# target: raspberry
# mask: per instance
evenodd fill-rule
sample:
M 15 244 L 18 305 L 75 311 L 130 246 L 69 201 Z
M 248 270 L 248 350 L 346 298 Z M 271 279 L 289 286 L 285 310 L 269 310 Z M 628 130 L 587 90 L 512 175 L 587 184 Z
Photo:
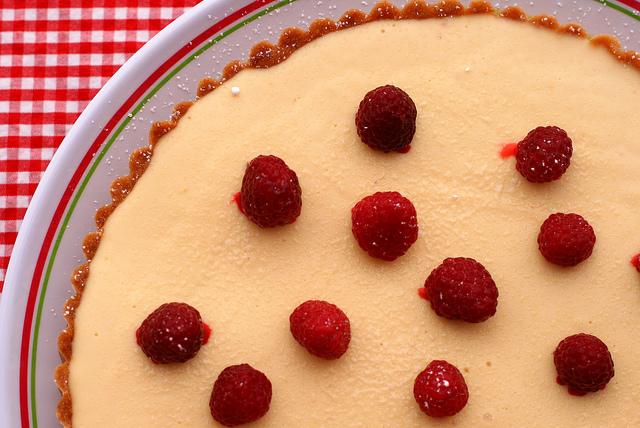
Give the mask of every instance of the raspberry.
M 495 314 L 497 306 L 498 290 L 490 274 L 482 264 L 471 258 L 447 258 L 435 269 L 429 275 L 425 283 L 426 298 L 430 301 L 432 309 L 440 316 L 451 319 L 475 323 L 483 322 Z
M 415 208 L 409 199 L 405 198 L 399 192 L 378 192 L 364 198 L 355 205 L 352 210 L 352 232 L 361 248 L 372 257 L 388 261 L 392 261 L 406 253 L 413 243 L 418 239 L 418 226 Z
M 260 155 L 249 162 L 244 175 L 240 195 L 240 208 L 247 218 L 261 227 L 274 227 L 289 224 L 295 221 L 300 214 L 302 203 L 302 193 L 296 173 L 288 167 L 282 159 L 272 155 Z
M 528 133 L 524 139 L 517 144 L 516 159 L 516 168 L 528 181 L 536 183 L 544 183 L 553 181 L 558 179 L 562 176 L 569 166 L 572 153 L 572 142 L 563 129 L 553 126 L 546 127 L 538 127 Z
M 295 340 L 308 350 L 309 354 L 325 359 L 336 359 L 342 356 L 347 350 L 351 337 L 350 322 L 345 313 L 336 306 L 324 301 L 310 300 L 303 303 L 294 310 L 290 316 L 290 329 Z
M 441 418 L 454 415 L 461 411 L 467 403 L 469 396 L 468 388 L 461 372 L 453 365 L 445 361 L 439 360 L 434 360 L 428 364 L 426 368 L 417 376 L 414 385 L 414 397 L 420 408 L 423 412 L 432 417 Z
M 355 120 L 357 132 L 363 142 L 373 149 L 385 152 L 397 151 L 402 152 L 407 152 L 416 130 L 417 109 L 413 101 L 406 92 L 392 85 L 388 85 L 379 87 L 368 92 L 360 103 Z
M 557 382 L 569 386 L 569 392 L 573 395 L 584 395 L 589 392 L 595 392 L 604 388 L 614 375 L 614 364 L 610 353 L 605 343 L 595 336 L 583 333 L 579 333 L 568 337 L 561 341 L 553 353 L 554 361 L 558 375 Z
M 635 255 L 634 255 L 631 260 L 631 263 L 634 268 L 639 272 L 640 272 L 640 253 Z
M 184 362 L 196 356 L 201 347 L 206 341 L 206 330 L 198 310 L 185 303 L 172 302 L 163 304 L 149 315 L 142 323 L 136 333 L 137 341 L 145 355 L 157 364 L 163 364 L 177 362 Z
M 255 421 L 261 418 L 268 412 L 272 396 L 272 385 L 266 375 L 247 364 L 228 366 L 220 374 L 214 384 L 209 404 L 212 416 L 216 421 L 225 426 L 231 427 Z
M 589 224 L 582 216 L 572 213 L 567 214 L 559 213 L 550 215 L 543 223 L 537 239 L 540 251 L 547 261 L 562 266 L 574 266 L 587 259 L 592 253 L 596 238 L 593 228 Z

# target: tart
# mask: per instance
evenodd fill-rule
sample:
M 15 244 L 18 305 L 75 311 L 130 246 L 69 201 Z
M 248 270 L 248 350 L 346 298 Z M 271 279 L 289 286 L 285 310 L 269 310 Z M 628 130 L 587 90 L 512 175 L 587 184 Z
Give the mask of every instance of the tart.
M 59 347 L 64 361 L 55 374 L 62 396 L 57 414 L 64 426 L 216 426 L 209 405 L 213 383 L 225 367 L 246 363 L 267 375 L 274 390 L 269 410 L 253 426 L 435 426 L 443 423 L 467 426 L 606 426 L 628 426 L 639 420 L 640 323 L 638 273 L 629 262 L 640 244 L 637 222 L 640 126 L 628 113 L 640 110 L 639 60 L 609 36 L 588 37 L 579 25 L 562 25 L 548 15 L 529 18 L 519 7 L 497 12 L 485 1 L 465 7 L 453 0 L 431 5 L 415 0 L 402 9 L 382 1 L 369 14 L 348 10 L 340 21 L 316 20 L 308 31 L 285 29 L 278 44 L 256 44 L 247 63 L 229 63 L 220 82 L 206 78 L 199 84 L 197 101 L 178 104 L 170 121 L 154 124 L 148 145 L 132 154 L 130 174 L 112 183 L 113 202 L 96 214 L 97 231 L 84 238 L 86 262 L 71 276 L 76 292 L 64 308 L 69 326 L 60 334 Z M 448 257 L 474 258 L 488 270 L 499 291 L 496 314 L 476 324 L 438 316 L 420 291 L 430 273 Z M 287 225 L 263 229 L 247 219 L 235 202 L 247 163 L 260 154 L 279 156 L 298 176 L 303 198 L 299 218 Z M 414 203 L 420 231 L 412 247 L 392 262 L 373 258 L 360 248 L 351 231 L 351 210 L 358 201 L 379 191 L 397 191 Z M 183 363 L 153 364 L 136 343 L 136 331 L 147 315 L 163 304 L 177 300 L 197 308 L 212 334 L 195 357 Z M 417 108 L 416 130 L 409 151 L 387 153 L 373 150 L 359 140 L 354 119 L 360 101 L 369 90 L 390 83 L 405 90 Z M 608 345 L 617 371 L 605 388 L 577 398 L 556 382 L 553 353 L 560 340 L 579 332 L 597 336 Z M 571 165 L 558 181 L 531 184 L 516 170 L 514 157 L 500 157 L 502 148 L 519 141 L 540 124 L 562 127 L 573 140 Z M 346 353 L 333 361 L 315 357 L 296 342 L 289 329 L 289 316 L 299 304 L 312 299 L 332 302 L 349 317 L 351 339 Z M 545 219 L 555 212 L 575 212 L 587 219 L 598 237 L 590 257 L 575 266 L 561 267 L 547 261 L 538 250 L 537 236 Z M 412 393 L 415 378 L 432 360 L 445 360 L 457 367 L 468 385 L 468 401 L 462 410 L 442 421 L 423 414 Z

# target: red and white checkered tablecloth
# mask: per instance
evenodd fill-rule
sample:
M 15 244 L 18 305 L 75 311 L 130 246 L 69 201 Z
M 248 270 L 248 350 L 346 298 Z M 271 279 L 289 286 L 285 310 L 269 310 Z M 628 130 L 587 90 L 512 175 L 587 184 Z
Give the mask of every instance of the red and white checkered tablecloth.
M 201 0 L 25 0 L 0 0 L 0 293 L 3 285 L 10 255 L 29 202 L 49 162 L 65 136 L 82 111 L 105 83 L 127 59 L 155 34 Z

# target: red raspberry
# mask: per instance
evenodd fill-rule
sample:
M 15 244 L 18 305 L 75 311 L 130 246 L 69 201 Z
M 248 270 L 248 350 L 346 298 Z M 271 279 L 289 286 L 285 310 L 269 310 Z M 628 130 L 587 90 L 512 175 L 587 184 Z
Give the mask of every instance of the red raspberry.
M 436 314 L 445 318 L 475 323 L 483 322 L 495 314 L 497 306 L 498 290 L 490 274 L 482 264 L 473 259 L 460 257 L 445 259 L 442 264 L 432 271 L 425 282 L 425 294 Z
M 266 375 L 247 364 L 228 366 L 220 374 L 214 384 L 209 404 L 212 416 L 216 421 L 225 426 L 231 427 L 255 421 L 261 418 L 268 412 L 272 396 L 272 385 Z
M 260 155 L 249 162 L 243 178 L 240 196 L 240 208 L 247 218 L 261 227 L 271 227 L 284 225 L 294 222 L 300 214 L 302 203 L 302 193 L 296 173 L 288 167 L 282 159 L 272 155 Z
M 352 231 L 361 248 L 372 257 L 388 261 L 392 261 L 405 253 L 418 238 L 418 226 L 415 208 L 409 199 L 405 198 L 399 192 L 378 192 L 364 198 L 355 205 L 352 210 Z
M 640 272 L 640 253 L 635 255 L 634 255 L 631 260 L 631 263 L 638 272 Z
M 417 109 L 413 101 L 406 92 L 392 85 L 388 85 L 379 87 L 368 92 L 360 103 L 355 120 L 357 132 L 363 142 L 373 149 L 385 152 L 397 151 L 402 152 L 407 152 L 416 130 Z
M 453 365 L 445 361 L 439 360 L 434 360 L 417 376 L 414 385 L 414 396 L 421 410 L 428 415 L 437 418 L 441 418 L 454 415 L 461 411 L 467 403 L 469 396 L 468 388 L 461 372 Z
M 336 359 L 342 356 L 347 350 L 351 336 L 350 322 L 345 313 L 336 306 L 325 301 L 310 300 L 303 303 L 294 310 L 290 316 L 290 329 L 295 340 L 308 350 L 309 354 L 325 359 Z
M 546 127 L 538 127 L 528 133 L 524 139 L 517 144 L 516 159 L 516 168 L 529 182 L 540 183 L 550 182 L 558 179 L 562 176 L 569 166 L 572 153 L 572 142 L 563 129 L 553 126 Z
M 557 213 L 549 216 L 542 224 L 538 237 L 538 243 L 540 251 L 547 261 L 562 266 L 574 266 L 587 259 L 592 253 L 596 238 L 593 228 L 590 225 L 582 216 L 572 213 L 567 214 Z
M 184 362 L 196 356 L 201 347 L 206 341 L 206 330 L 198 310 L 185 303 L 172 302 L 163 304 L 149 315 L 142 323 L 136 333 L 137 341 L 142 350 L 154 363 L 159 364 L 178 362 Z
M 596 392 L 604 388 L 614 375 L 614 364 L 610 353 L 605 343 L 595 336 L 583 333 L 579 333 L 568 337 L 561 341 L 553 353 L 554 361 L 558 375 L 557 381 L 562 385 L 568 385 L 571 395 L 584 395 L 589 392 Z

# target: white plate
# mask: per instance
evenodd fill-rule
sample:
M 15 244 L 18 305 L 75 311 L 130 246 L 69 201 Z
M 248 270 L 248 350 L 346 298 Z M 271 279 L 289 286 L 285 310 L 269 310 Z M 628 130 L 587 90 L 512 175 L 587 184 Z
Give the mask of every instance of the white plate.
M 81 247 L 82 237 L 96 229 L 92 218 L 99 207 L 110 202 L 109 185 L 114 179 L 127 173 L 129 155 L 136 148 L 146 145 L 149 128 L 153 122 L 168 119 L 175 102 L 194 100 L 197 83 L 205 76 L 219 77 L 224 66 L 233 59 L 245 60 L 252 45 L 263 40 L 276 42 L 282 29 L 295 25 L 305 29 L 315 18 L 326 17 L 337 20 L 345 10 L 356 7 L 368 12 L 376 2 L 357 0 L 205 0 L 170 25 L 148 43 L 125 64 L 105 86 L 82 114 L 56 153 L 35 194 L 22 225 L 8 269 L 0 309 L 0 427 L 60 427 L 54 412 L 60 395 L 53 381 L 53 371 L 60 362 L 56 341 L 59 333 L 66 325 L 62 312 L 63 304 L 73 293 L 69 278 L 73 269 L 84 262 Z M 640 2 L 636 0 L 615 2 L 591 0 L 539 0 L 520 2 L 506 0 L 494 4 L 498 9 L 517 3 L 530 14 L 548 13 L 556 16 L 561 23 L 580 22 L 590 34 L 606 33 L 615 35 L 626 49 L 640 50 Z M 393 0 L 402 7 L 407 0 Z

